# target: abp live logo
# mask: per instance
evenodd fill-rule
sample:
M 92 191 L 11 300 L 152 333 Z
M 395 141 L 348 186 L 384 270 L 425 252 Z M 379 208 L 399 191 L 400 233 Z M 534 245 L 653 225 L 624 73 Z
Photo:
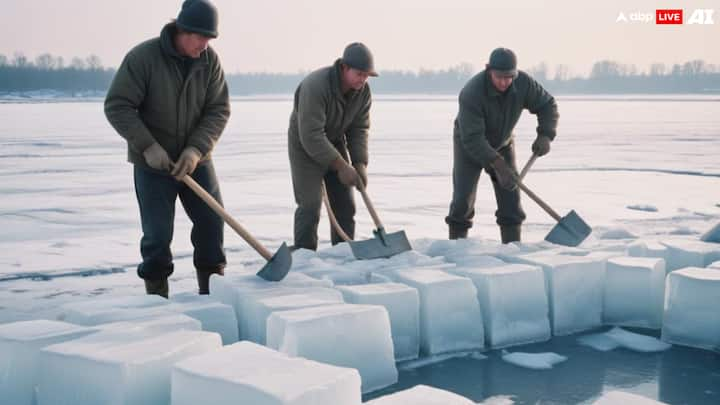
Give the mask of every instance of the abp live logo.
M 657 9 L 655 19 L 657 25 L 683 24 L 683 9 Z M 688 25 L 695 24 L 709 25 L 714 24 L 713 17 L 714 9 L 695 9 L 693 12 L 687 22 Z

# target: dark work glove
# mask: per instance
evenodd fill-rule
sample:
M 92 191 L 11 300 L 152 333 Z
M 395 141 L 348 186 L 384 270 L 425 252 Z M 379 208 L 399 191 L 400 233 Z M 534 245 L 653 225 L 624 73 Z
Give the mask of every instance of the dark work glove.
M 144 151 L 143 152 L 143 156 L 147 164 L 152 168 L 158 170 L 165 171 L 169 170 L 171 161 L 167 153 L 159 143 L 155 142 Z
M 549 153 L 550 149 L 550 145 L 551 141 L 549 137 L 541 135 L 539 135 L 536 139 L 532 145 L 532 152 L 539 157 L 543 156 Z
M 177 180 L 180 180 L 186 175 L 192 174 L 196 168 L 201 158 L 201 152 L 196 148 L 191 146 L 187 146 L 183 151 L 180 156 L 171 173 Z
M 495 173 L 496 180 L 501 187 L 507 190 L 512 191 L 517 188 L 516 180 L 515 179 L 517 175 L 511 167 L 507 163 L 502 157 L 498 156 L 491 164 L 492 167 Z

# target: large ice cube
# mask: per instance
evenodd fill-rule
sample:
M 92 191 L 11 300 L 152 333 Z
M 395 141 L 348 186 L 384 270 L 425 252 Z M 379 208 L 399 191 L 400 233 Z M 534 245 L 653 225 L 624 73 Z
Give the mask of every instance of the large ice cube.
M 662 242 L 668 249 L 666 263 L 668 271 L 689 267 L 705 267 L 715 261 L 720 260 L 720 244 L 714 243 L 710 243 L 694 240 L 671 240 Z
M 420 349 L 425 354 L 430 355 L 453 351 L 480 349 L 484 347 L 484 339 L 483 322 L 477 298 L 477 291 L 471 280 L 467 278 L 449 274 L 441 270 L 407 269 L 389 273 L 396 281 L 406 284 L 417 289 L 420 297 Z
M 234 308 L 238 326 L 238 336 L 240 340 L 247 340 L 249 332 L 249 320 L 252 316 L 248 307 L 248 303 L 256 300 L 274 296 L 298 294 L 309 294 L 317 298 L 337 299 L 342 297 L 340 292 L 332 288 L 333 284 L 328 280 L 318 280 L 303 274 L 290 272 L 287 277 L 280 282 L 268 282 L 260 279 L 254 275 L 247 275 L 216 277 L 211 277 L 210 284 L 211 297 Z
M 668 247 L 656 241 L 636 241 L 629 245 L 628 245 L 626 253 L 628 256 L 635 257 L 646 257 L 661 258 L 667 260 Z
M 358 368 L 362 381 L 362 391 L 367 392 L 379 389 L 395 383 L 398 376 L 395 365 L 389 318 L 385 307 L 372 305 L 340 304 L 306 308 L 272 313 L 267 322 L 267 346 L 285 353 L 343 367 Z
M 603 318 L 606 324 L 652 328 L 657 329 L 661 328 L 666 271 L 664 259 L 658 258 L 631 257 L 610 258 L 607 263 Z
M 424 385 L 417 385 L 411 388 L 391 394 L 380 397 L 365 403 L 367 405 L 460 405 L 474 405 L 475 402 L 452 392 Z
M 666 278 L 665 309 L 663 319 L 662 340 L 671 343 L 720 351 L 720 272 L 714 269 L 698 268 L 687 268 L 671 272 Z
M 157 295 L 144 295 L 140 296 L 131 296 L 90 299 L 63 304 L 60 308 L 58 319 L 77 324 L 90 326 L 105 323 L 144 318 L 170 314 L 167 308 L 169 301 Z
M 39 371 L 38 366 L 39 351 L 45 347 L 74 339 L 93 333 L 94 329 L 57 321 L 43 320 L 34 320 L 30 321 L 22 321 L 0 325 L 0 402 L 15 405 L 29 405 L 34 403 L 34 391 L 37 384 Z
M 194 405 L 201 404 L 224 405 L 246 404 L 259 405 L 318 405 L 322 404 L 345 405 L 361 405 L 360 378 L 357 369 L 343 368 L 300 358 L 291 358 L 284 354 L 250 342 L 240 342 L 211 353 L 182 360 L 172 368 L 172 405 Z
M 178 331 L 149 337 L 127 333 L 101 332 L 76 340 L 46 347 L 40 354 L 40 375 L 37 393 L 38 405 L 88 404 L 131 404 L 136 405 L 167 404 L 170 400 L 170 380 L 172 364 L 185 358 L 218 349 L 222 345 L 218 334 L 199 331 Z
M 521 344 L 548 340 L 551 335 L 549 319 L 549 311 L 543 271 L 540 267 L 520 264 L 507 264 L 496 267 L 468 269 L 461 267 L 456 270 L 473 281 L 477 290 L 484 326 L 486 342 L 493 348 L 498 348 Z
M 417 359 L 419 352 L 419 295 L 416 289 L 400 283 L 384 283 L 382 284 L 375 284 L 337 287 L 342 293 L 346 302 L 356 304 L 380 305 L 386 308 L 389 315 L 395 356 L 396 361 Z
M 227 345 L 238 341 L 238 334 L 237 321 L 234 310 L 231 306 L 213 300 L 207 296 L 202 296 L 198 295 L 196 300 L 188 300 L 181 302 L 174 302 L 167 306 L 169 310 L 187 315 L 201 322 L 202 330 L 210 332 L 216 332 L 221 336 L 223 344 Z
M 547 293 L 549 298 L 551 327 L 555 335 L 564 335 L 597 327 L 602 325 L 602 304 L 605 276 L 606 260 L 584 256 L 560 255 L 544 252 L 538 252 L 525 255 L 519 255 L 514 258 L 517 262 L 534 265 L 540 265 L 544 270 Z
M 309 294 L 296 294 L 272 296 L 264 298 L 258 295 L 257 300 L 248 300 L 246 313 L 248 314 L 247 323 L 247 340 L 264 345 L 266 342 L 266 334 L 267 320 L 272 312 L 335 304 L 343 303 L 342 297 L 338 295 L 329 295 L 331 294 L 316 296 Z
M 139 319 L 101 324 L 96 326 L 97 330 L 112 332 L 135 332 L 148 335 L 152 335 L 171 332 L 171 331 L 188 330 L 200 331 L 202 328 L 200 321 L 184 314 L 172 313 L 168 315 Z

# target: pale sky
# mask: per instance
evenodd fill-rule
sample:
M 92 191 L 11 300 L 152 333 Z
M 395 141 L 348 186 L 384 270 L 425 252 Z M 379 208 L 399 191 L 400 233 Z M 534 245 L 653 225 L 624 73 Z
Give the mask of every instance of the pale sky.
M 220 12 L 220 37 L 210 43 L 219 53 L 226 72 L 287 72 L 308 71 L 332 63 L 348 42 L 362 41 L 374 52 L 376 69 L 440 69 L 466 62 L 482 69 L 491 50 L 500 45 L 516 50 L 521 70 L 545 61 L 551 68 L 560 64 L 570 65 L 572 73 L 586 74 L 595 60 L 610 59 L 645 69 L 652 63 L 682 63 L 692 59 L 704 59 L 707 63 L 720 64 L 720 0 L 623 1 L 615 0 L 586 2 L 566 0 L 549 1 L 413 0 L 367 0 L 350 2 L 338 0 L 214 0 Z M 32 60 L 44 51 L 65 58 L 66 63 L 74 56 L 98 55 L 105 66 L 117 66 L 130 48 L 141 41 L 158 35 L 162 26 L 177 15 L 182 3 L 178 0 L 1 0 L 2 4 L 0 19 L 0 52 L 10 59 L 16 51 L 21 51 Z M 654 13 L 657 8 L 684 8 L 686 23 L 694 9 L 714 9 L 714 25 L 657 25 L 653 23 L 615 22 L 619 14 Z

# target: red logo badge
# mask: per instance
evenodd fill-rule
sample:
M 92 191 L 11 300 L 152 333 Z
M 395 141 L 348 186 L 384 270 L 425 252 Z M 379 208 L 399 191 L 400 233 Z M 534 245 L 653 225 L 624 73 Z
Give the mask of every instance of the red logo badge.
M 683 24 L 683 9 L 656 9 L 656 24 Z

